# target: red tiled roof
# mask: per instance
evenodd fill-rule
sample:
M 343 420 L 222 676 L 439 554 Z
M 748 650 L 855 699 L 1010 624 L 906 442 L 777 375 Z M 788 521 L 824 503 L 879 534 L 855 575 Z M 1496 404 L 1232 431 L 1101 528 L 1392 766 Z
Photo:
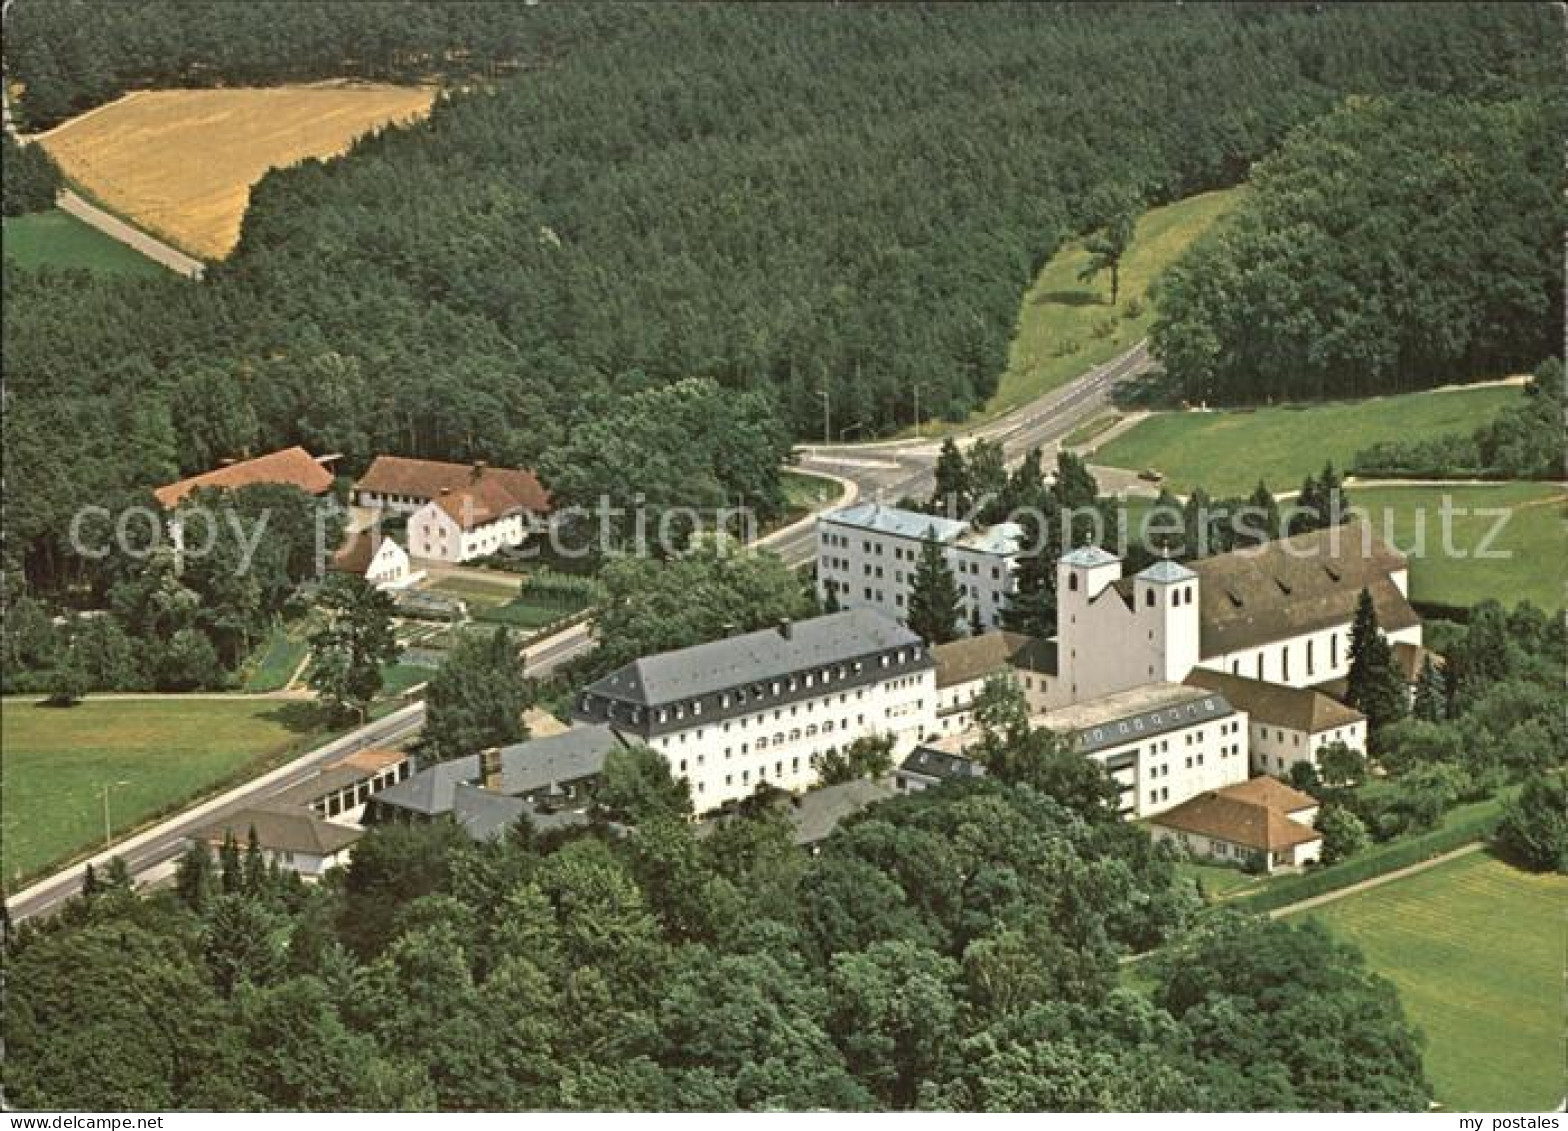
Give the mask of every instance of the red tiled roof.
M 536 513 L 548 512 L 551 504 L 549 494 L 532 471 L 390 456 L 378 456 L 355 486 L 357 490 L 435 501 L 444 491 L 451 495 L 470 490 L 481 492 L 478 497 L 484 506 L 500 510 L 519 508 Z
M 1260 852 L 1271 852 L 1287 847 L 1321 840 L 1321 833 L 1263 805 L 1241 801 L 1210 793 L 1192 799 L 1150 819 L 1153 824 L 1238 845 Z
M 1270 777 L 1264 776 L 1219 790 L 1202 794 L 1151 818 L 1149 823 L 1243 846 L 1261 853 L 1321 840 L 1321 833 L 1287 815 L 1317 805 L 1314 799 Z
M 1309 794 L 1294 788 L 1269 775 L 1261 775 L 1243 782 L 1223 788 L 1219 793 L 1231 799 L 1261 804 L 1280 813 L 1290 814 L 1318 807 L 1319 801 Z
M 368 568 L 381 541 L 369 531 L 359 531 L 350 535 L 343 545 L 334 554 L 330 563 L 330 570 L 362 576 Z
M 164 509 L 173 509 L 191 493 L 200 488 L 236 490 L 243 487 L 261 484 L 277 484 L 293 486 L 313 495 L 322 495 L 332 487 L 333 475 L 302 447 L 297 446 L 239 462 L 157 488 L 152 493 Z
M 1194 668 L 1185 679 L 1185 683 L 1221 693 L 1235 707 L 1246 712 L 1256 721 L 1282 727 L 1312 735 L 1364 721 L 1364 715 L 1316 689 L 1292 687 L 1202 668 Z

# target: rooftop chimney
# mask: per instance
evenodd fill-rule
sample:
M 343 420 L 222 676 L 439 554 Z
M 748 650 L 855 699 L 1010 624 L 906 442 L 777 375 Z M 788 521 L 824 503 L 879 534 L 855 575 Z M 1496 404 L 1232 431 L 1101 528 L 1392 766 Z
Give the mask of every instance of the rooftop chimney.
M 792 624 L 791 620 L 787 618 L 783 618 L 778 623 L 778 631 L 781 636 L 786 639 L 792 639 Z
M 473 460 L 471 476 L 473 481 L 478 481 L 484 474 L 487 468 L 487 461 L 483 460 Z
M 502 789 L 502 776 L 501 753 L 499 747 L 491 747 L 480 751 L 481 787 L 488 792 L 500 793 Z

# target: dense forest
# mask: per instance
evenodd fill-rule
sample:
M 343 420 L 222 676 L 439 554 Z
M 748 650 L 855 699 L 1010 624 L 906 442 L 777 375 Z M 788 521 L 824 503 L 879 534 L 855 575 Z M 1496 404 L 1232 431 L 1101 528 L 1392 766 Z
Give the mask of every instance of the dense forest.
M 1425 1110 L 1428 1095 L 1417 1044 L 1391 985 L 1320 927 L 1205 912 L 1166 854 L 1090 791 L 1076 804 L 1054 800 L 1029 781 L 992 778 L 882 803 L 838 830 L 814 856 L 791 843 L 788 823 L 765 803 L 700 835 L 661 757 L 632 749 L 611 757 L 598 798 L 634 835 L 616 835 L 608 824 L 542 839 L 523 827 L 499 842 L 473 845 L 455 823 L 376 828 L 358 843 L 346 874 L 315 888 L 275 873 L 242 844 L 186 854 L 172 890 L 137 897 L 118 868 L 96 876 L 59 918 L 8 936 L 4 1079 L 8 1101 L 24 1109 L 464 1109 Z M 1138 968 L 1139 990 L 1124 985 L 1118 958 L 1165 945 Z
M 382 81 L 473 80 L 549 62 L 570 31 L 609 30 L 585 4 L 560 18 L 558 5 L 526 6 L 465 0 L 354 0 L 289 0 L 285 3 L 236 4 L 226 0 L 146 0 L 108 4 L 93 0 L 27 0 L 7 7 L 4 48 L 7 73 L 23 87 L 22 108 L 27 129 L 43 129 L 132 89 L 255 85 L 343 77 Z
M 52 207 L 62 183 L 61 171 L 51 157 L 40 146 L 21 146 L 10 134 L 0 137 L 0 152 L 3 156 L 3 176 L 0 180 L 0 214 L 9 217 L 47 210 Z
M 1254 170 L 1251 192 L 1229 222 L 1202 240 L 1173 268 L 1163 283 L 1151 345 L 1191 401 L 1253 402 L 1387 393 L 1526 369 L 1560 349 L 1563 336 L 1563 186 L 1561 143 L 1567 121 L 1561 96 L 1483 103 L 1445 97 L 1408 95 L 1392 99 L 1351 99 L 1334 113 L 1300 129 Z
M 1555 14 L 1547 7 L 1448 6 L 1216 7 L 545 7 L 551 63 L 456 87 L 424 124 L 364 142 L 346 159 L 272 174 L 257 188 L 238 252 L 198 286 L 6 271 L 5 326 L 8 563 L 45 587 L 61 584 L 59 539 L 76 507 L 210 466 L 216 457 L 292 443 L 342 453 L 351 473 L 376 451 L 560 467 L 550 456 L 591 423 L 636 408 L 623 398 L 693 376 L 757 397 L 776 425 L 759 424 L 751 400 L 735 408 L 747 436 L 801 435 L 820 427 L 824 389 L 840 427 L 862 424 L 863 434 L 907 419 L 913 387 L 933 411 L 958 417 L 989 394 L 1002 367 L 1020 298 L 1037 268 L 1064 239 L 1101 222 L 1092 204 L 1110 191 L 1155 202 L 1238 181 L 1291 130 L 1329 111 L 1345 94 L 1426 90 L 1515 99 L 1556 79 Z M 64 46 L 55 58 L 73 108 L 129 83 L 299 79 L 331 52 L 286 67 L 271 54 L 329 6 L 123 5 L 60 36 L 108 78 L 95 84 Z M 511 53 L 533 43 L 535 10 L 509 5 L 417 5 L 436 25 L 377 16 L 374 25 L 417 56 L 419 39 L 463 38 L 467 18 Z M 694 501 L 756 492 L 759 458 L 714 451 L 702 475 L 671 475 L 637 462 L 652 447 L 633 442 L 617 474 L 696 484 Z M 26 87 L 44 54 L 24 23 L 6 40 L 7 64 Z M 150 69 L 148 45 L 182 35 L 179 63 Z M 20 7 L 41 27 L 79 6 L 40 1 Z M 347 38 L 368 5 L 330 5 Z M 194 14 L 151 27 L 167 7 Z M 72 475 L 56 474 L 67 435 Z

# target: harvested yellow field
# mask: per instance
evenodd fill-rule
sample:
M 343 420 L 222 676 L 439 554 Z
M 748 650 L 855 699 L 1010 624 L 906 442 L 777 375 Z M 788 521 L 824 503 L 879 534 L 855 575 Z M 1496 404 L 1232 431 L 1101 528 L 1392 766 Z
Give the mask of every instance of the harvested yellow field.
M 331 83 L 259 89 L 182 90 L 135 92 L 34 137 L 60 164 L 66 175 L 103 204 L 192 255 L 211 260 L 224 258 L 236 245 L 252 186 L 270 169 L 286 167 L 308 158 L 327 158 L 344 153 L 355 139 L 386 125 L 419 119 L 427 115 L 436 93 L 434 87 L 401 87 L 367 84 Z

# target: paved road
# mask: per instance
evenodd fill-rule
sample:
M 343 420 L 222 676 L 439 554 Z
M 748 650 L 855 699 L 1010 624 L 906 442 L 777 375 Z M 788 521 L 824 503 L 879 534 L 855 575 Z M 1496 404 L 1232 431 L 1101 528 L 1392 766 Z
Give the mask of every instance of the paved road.
M 198 280 L 203 277 L 205 266 L 202 262 L 163 242 L 90 203 L 70 189 L 63 189 L 56 202 L 59 208 L 108 236 L 181 275 Z
M 324 765 L 365 747 L 396 745 L 409 739 L 423 723 L 424 704 L 416 703 L 400 709 L 371 724 L 325 744 L 271 772 L 119 842 L 112 849 L 66 869 L 10 897 L 6 906 L 14 922 L 51 911 L 79 890 L 86 865 L 102 869 L 114 855 L 124 859 L 133 876 L 141 876 L 178 855 L 184 848 L 186 836 L 236 811 L 256 803 L 313 777 Z
M 423 725 L 424 705 L 417 702 L 344 737 L 325 744 L 285 766 L 122 841 L 109 853 L 101 853 L 14 895 L 7 904 L 14 921 L 49 912 L 78 891 L 87 862 L 102 868 L 112 855 L 121 855 L 137 878 L 163 867 L 183 850 L 186 836 L 228 813 L 263 800 L 308 779 L 325 764 L 355 750 L 372 745 L 395 745 L 410 740 Z M 970 434 L 1000 440 L 1009 458 L 1019 458 L 1032 446 L 1050 447 L 1107 403 L 1115 384 L 1148 368 L 1151 360 L 1141 345 L 1050 394 Z M 891 444 L 871 444 L 802 449 L 800 468 L 837 479 L 843 490 L 835 505 L 845 505 L 863 495 L 894 500 L 906 494 L 929 493 L 939 443 L 918 440 Z M 543 676 L 593 647 L 587 624 L 577 624 L 523 649 L 527 671 Z M 807 563 L 815 550 L 815 520 L 812 516 L 758 540 L 794 566 Z
M 1046 395 L 966 434 L 967 439 L 985 438 L 999 441 L 1010 461 L 1016 461 L 1036 446 L 1051 456 L 1063 438 L 1110 403 L 1113 390 L 1119 383 L 1148 371 L 1154 364 L 1143 341 L 1133 348 Z M 941 442 L 929 439 L 844 445 L 803 445 L 796 450 L 800 470 L 831 475 L 851 483 L 859 496 L 895 503 L 902 497 L 928 495 L 934 486 L 934 468 Z M 808 520 L 779 533 L 771 547 L 793 565 L 805 564 L 815 551 L 815 524 Z

